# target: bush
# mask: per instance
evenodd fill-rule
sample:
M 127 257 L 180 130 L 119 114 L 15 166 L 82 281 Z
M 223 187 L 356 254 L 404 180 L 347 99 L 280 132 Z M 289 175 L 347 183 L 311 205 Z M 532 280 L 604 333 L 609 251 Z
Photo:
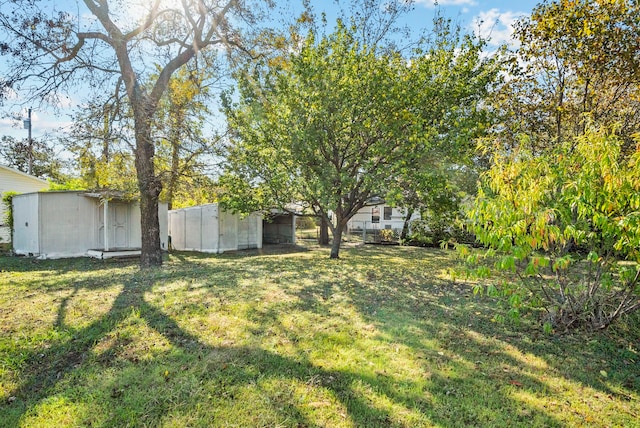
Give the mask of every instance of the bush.
M 5 212 L 4 223 L 10 228 L 11 242 L 13 242 L 14 221 L 12 201 L 14 196 L 20 193 L 16 192 L 10 191 L 2 194 L 2 202 L 5 207 Z
M 301 216 L 296 218 L 296 228 L 299 229 L 303 230 L 310 229 L 315 229 L 317 226 L 316 219 L 317 218 L 304 216 L 304 217 Z
M 584 135 L 542 155 L 535 156 L 523 149 L 507 154 L 500 152 L 494 154 L 493 165 L 484 178 L 484 186 L 469 214 L 470 229 L 489 250 L 479 259 L 494 260 L 493 268 L 516 273 L 519 280 L 490 288 L 491 293 L 505 297 L 510 305 L 510 315 L 517 318 L 523 308 L 541 308 L 545 314 L 545 329 L 585 326 L 596 329 L 604 329 L 619 318 L 640 309 L 640 151 L 627 159 L 621 153 L 621 140 L 601 129 L 589 131 Z M 461 246 L 461 254 L 475 265 L 478 257 Z M 481 276 L 489 275 L 488 266 L 481 266 L 474 271 Z M 575 252 L 576 247 L 586 251 Z M 477 292 L 488 291 L 478 287 Z
M 411 231 L 406 242 L 408 245 L 423 246 L 430 246 L 434 247 L 458 243 L 460 244 L 475 245 L 476 239 L 472 232 L 466 229 L 452 216 L 438 217 L 420 220 L 416 220 L 411 223 Z
M 379 235 L 382 242 L 391 242 L 395 240 L 396 236 L 395 232 L 391 229 L 382 229 L 379 231 Z

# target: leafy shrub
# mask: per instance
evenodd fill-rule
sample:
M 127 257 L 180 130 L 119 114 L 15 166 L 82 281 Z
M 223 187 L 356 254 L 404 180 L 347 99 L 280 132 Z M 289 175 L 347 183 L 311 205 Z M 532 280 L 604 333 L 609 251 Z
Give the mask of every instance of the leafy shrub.
M 312 217 L 302 216 L 301 216 L 296 218 L 296 228 L 299 229 L 313 229 L 317 228 L 316 219 Z
M 393 229 L 382 229 L 379 231 L 379 235 L 382 242 L 391 242 L 395 240 L 396 235 Z
M 546 329 L 585 326 L 602 330 L 619 318 L 640 309 L 640 150 L 627 159 L 621 152 L 622 142 L 613 134 L 602 129 L 588 131 L 585 135 L 536 157 L 523 149 L 507 154 L 498 150 L 493 156 L 493 165 L 484 178 L 484 186 L 468 216 L 471 230 L 489 250 L 481 258 L 461 246 L 461 252 L 473 265 L 480 259 L 496 261 L 492 266 L 498 270 L 514 272 L 519 279 L 491 291 L 507 299 L 510 305 L 510 314 L 516 318 L 523 308 L 542 308 Z M 490 275 L 487 266 L 482 266 L 474 271 L 481 276 Z M 583 252 L 575 252 L 575 248 L 584 248 Z
M 10 191 L 2 193 L 2 202 L 5 206 L 5 210 L 4 223 L 10 228 L 11 240 L 13 242 L 14 219 L 13 212 L 12 200 L 15 195 L 20 194 L 17 192 Z
M 408 237 L 407 243 L 410 245 L 423 246 L 436 246 L 447 245 L 457 243 L 471 245 L 475 245 L 476 240 L 474 234 L 470 231 L 466 229 L 457 221 L 453 215 L 448 216 L 432 217 L 425 219 L 413 221 L 411 225 L 411 232 Z

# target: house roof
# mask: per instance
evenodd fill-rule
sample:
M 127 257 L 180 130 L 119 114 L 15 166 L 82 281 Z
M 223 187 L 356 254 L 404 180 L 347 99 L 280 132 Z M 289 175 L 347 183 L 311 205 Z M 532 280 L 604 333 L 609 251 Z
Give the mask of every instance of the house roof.
M 373 196 L 367 200 L 364 206 L 367 207 L 367 206 L 384 205 L 385 203 L 385 199 L 379 196 Z
M 34 176 L 21 171 L 14 168 L 3 165 L 0 165 L 0 169 L 5 170 L 18 175 L 29 178 L 29 179 L 40 182 L 44 185 L 49 185 L 48 181 Z

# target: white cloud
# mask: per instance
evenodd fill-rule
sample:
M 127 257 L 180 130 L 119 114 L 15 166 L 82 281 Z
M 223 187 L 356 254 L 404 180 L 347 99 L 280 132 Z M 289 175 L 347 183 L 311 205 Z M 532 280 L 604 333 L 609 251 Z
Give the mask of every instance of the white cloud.
M 509 11 L 503 12 L 496 8 L 490 10 L 481 12 L 475 19 L 473 26 L 473 31 L 478 35 L 484 38 L 490 38 L 490 44 L 495 45 L 499 45 L 504 43 L 509 44 L 513 44 L 512 36 L 514 31 L 514 25 L 517 20 L 529 14 L 522 12 Z

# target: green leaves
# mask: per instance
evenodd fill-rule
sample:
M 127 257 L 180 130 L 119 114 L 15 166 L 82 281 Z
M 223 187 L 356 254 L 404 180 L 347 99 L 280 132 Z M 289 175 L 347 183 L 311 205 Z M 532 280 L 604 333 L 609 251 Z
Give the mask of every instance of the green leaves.
M 234 105 L 227 97 L 226 112 L 233 135 L 227 172 L 260 189 L 265 203 L 281 206 L 294 201 L 301 202 L 318 214 L 325 215 L 331 210 L 335 215 L 335 233 L 373 196 L 385 196 L 401 180 L 413 189 L 438 180 L 431 170 L 430 159 L 467 158 L 480 109 L 479 105 L 487 90 L 488 83 L 498 72 L 491 59 L 481 60 L 480 44 L 468 38 L 461 40 L 442 31 L 436 35 L 426 51 L 408 58 L 390 49 L 364 44 L 356 34 L 360 29 L 339 24 L 333 33 L 322 37 L 311 34 L 298 49 L 278 64 L 258 64 L 243 73 L 239 79 L 240 99 Z M 228 198 L 241 199 L 244 193 L 230 191 Z M 443 179 L 442 189 L 452 193 Z M 460 199 L 455 195 L 443 202 Z M 395 194 L 396 203 L 403 196 Z
M 515 147 L 524 144 L 536 153 L 555 144 L 583 134 L 587 127 L 586 118 L 597 121 L 599 125 L 611 126 L 615 123 L 620 124 L 618 132 L 625 142 L 624 151 L 633 151 L 632 134 L 638 131 L 639 116 L 638 101 L 640 74 L 637 55 L 638 45 L 637 35 L 640 31 L 640 5 L 634 0 L 550 0 L 538 3 L 531 16 L 520 20 L 515 26 L 515 35 L 520 45 L 510 61 L 511 71 L 494 103 L 503 120 L 500 127 L 496 129 L 504 144 Z M 529 135 L 527 140 L 517 140 L 520 134 Z
M 523 281 L 519 286 L 528 296 L 529 304 L 537 299 L 554 317 L 555 323 L 572 325 L 588 323 L 597 328 L 605 327 L 621 315 L 638 309 L 637 298 L 640 293 L 637 274 L 640 264 L 640 229 L 634 201 L 640 187 L 640 171 L 636 166 L 639 153 L 625 159 L 621 151 L 622 141 L 605 129 L 589 129 L 585 135 L 544 154 L 533 157 L 524 149 L 506 154 L 501 151 L 493 152 L 494 164 L 483 178 L 483 190 L 468 213 L 471 228 L 480 242 L 497 252 L 498 256 L 495 266 L 498 270 L 517 272 Z M 476 259 L 478 255 L 469 255 L 467 259 Z M 526 303 L 518 300 L 517 305 Z

